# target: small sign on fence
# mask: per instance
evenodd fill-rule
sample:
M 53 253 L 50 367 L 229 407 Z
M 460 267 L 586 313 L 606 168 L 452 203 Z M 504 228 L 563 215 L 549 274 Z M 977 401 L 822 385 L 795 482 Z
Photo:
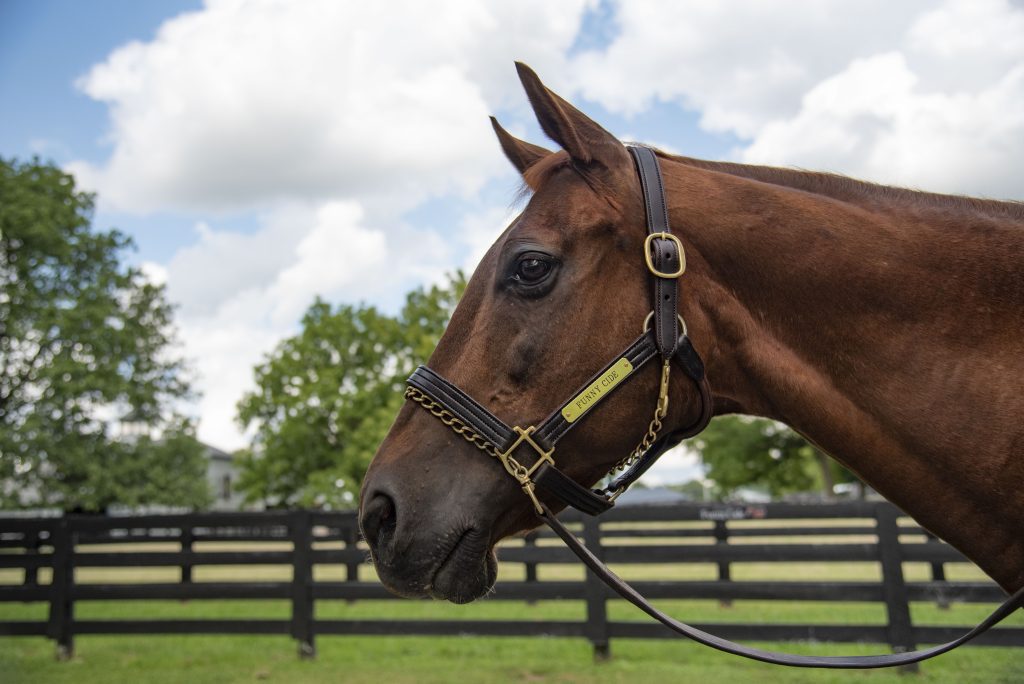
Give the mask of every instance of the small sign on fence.
M 741 520 L 752 519 L 763 519 L 767 517 L 767 509 L 763 506 L 715 506 L 717 507 L 701 508 L 699 512 L 699 519 L 713 521 Z

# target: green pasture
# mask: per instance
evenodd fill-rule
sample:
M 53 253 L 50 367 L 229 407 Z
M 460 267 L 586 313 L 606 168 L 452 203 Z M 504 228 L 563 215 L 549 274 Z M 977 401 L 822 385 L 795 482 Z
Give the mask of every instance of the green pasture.
M 332 682 L 417 683 L 439 682 L 802 682 L 984 682 L 1014 684 L 1024 681 L 1024 654 L 1021 649 L 968 647 L 923 665 L 921 672 L 910 679 L 895 672 L 832 672 L 786 669 L 742 660 L 682 641 L 614 640 L 611 660 L 595 664 L 589 643 L 581 639 L 548 638 L 420 637 L 318 637 L 316 661 L 299 661 L 293 640 L 283 636 L 78 636 L 74 660 L 56 662 L 53 643 L 40 638 L 0 638 L 0 681 L 61 683 L 114 682 Z M 349 605 L 341 601 L 323 601 L 317 605 L 320 618 L 470 619 L 489 618 L 536 620 L 583 619 L 583 608 L 577 603 L 549 602 L 531 606 L 490 600 L 462 607 L 430 602 L 367 601 Z M 676 615 L 698 621 L 747 621 L 840 623 L 849 621 L 880 622 L 885 618 L 879 606 L 850 603 L 739 602 L 726 609 L 711 601 L 661 602 Z M 286 601 L 206 602 L 83 602 L 76 610 L 82 618 L 159 617 L 287 618 L 290 609 Z M 984 608 L 957 605 L 946 611 L 918 604 L 914 619 L 934 624 L 971 622 L 983 616 Z M 874 653 L 885 649 L 881 645 L 785 643 L 760 645 L 803 653 Z M 45 606 L 4 605 L 0 610 L 3 619 L 28 619 L 45 616 Z M 609 610 L 615 619 L 641 619 L 632 608 L 613 601 Z
M 924 664 L 916 676 L 887 671 L 819 671 L 786 669 L 735 658 L 680 640 L 613 640 L 611 660 L 594 663 L 591 645 L 581 638 L 367 637 L 318 636 L 316 660 L 304 662 L 296 656 L 296 643 L 287 636 L 125 636 L 77 636 L 75 657 L 70 662 L 57 662 L 53 642 L 37 637 L 0 638 L 0 682 L 90 683 L 129 682 L 185 682 L 189 684 L 235 682 L 371 682 L 375 683 L 486 682 L 755 682 L 762 684 L 789 682 L 956 682 L 1024 683 L 1024 648 L 969 647 Z M 319 619 L 425 619 L 584 620 L 583 602 L 541 602 L 533 605 L 490 599 L 463 606 L 427 601 L 319 601 L 315 607 Z M 688 621 L 841 624 L 885 624 L 885 611 L 881 604 L 844 602 L 738 601 L 729 607 L 706 601 L 659 601 L 671 614 Z M 217 601 L 96 601 L 76 603 L 75 614 L 80 619 L 152 618 L 217 618 L 288 619 L 291 610 L 288 601 Z M 879 579 L 880 571 L 876 563 L 735 563 L 731 575 L 738 580 Z M 174 582 L 180 578 L 177 568 L 110 569 L 86 568 L 77 570 L 77 582 Z M 920 602 L 912 607 L 915 625 L 973 624 L 986 615 L 991 606 L 955 605 L 947 609 Z M 714 564 L 624 566 L 616 568 L 626 578 L 713 579 L 718 571 Z M 289 580 L 289 567 L 195 567 L 194 581 Z M 763 643 L 762 647 L 802 653 L 834 654 L 887 652 L 887 646 L 877 644 Z M 48 605 L 2 603 L 0 621 L 45 619 Z M 540 566 L 539 579 L 582 579 L 583 569 L 576 565 Z M 622 601 L 608 602 L 611 620 L 646 620 L 642 614 Z M 949 579 L 981 579 L 980 571 L 967 564 L 946 564 Z M 344 579 L 344 567 L 317 566 L 316 579 L 334 581 Z M 908 563 L 904 567 L 908 580 L 927 580 L 930 571 L 926 564 Z M 523 579 L 523 566 L 502 566 L 502 579 Z M 133 544 L 130 551 L 177 549 L 176 544 Z M 0 584 L 20 583 L 22 571 L 2 570 Z M 258 544 L 258 548 L 286 550 L 290 545 Z M 1024 627 L 1024 613 L 1006 623 Z M 361 567 L 361 578 L 372 578 L 372 567 Z M 210 543 L 204 548 L 240 548 Z M 107 546 L 108 550 L 127 551 L 129 547 Z

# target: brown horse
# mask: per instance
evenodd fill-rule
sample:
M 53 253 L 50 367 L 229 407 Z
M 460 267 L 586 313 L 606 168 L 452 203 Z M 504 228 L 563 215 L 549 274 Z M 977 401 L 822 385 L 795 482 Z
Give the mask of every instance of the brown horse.
M 792 426 L 936 534 L 957 547 L 1009 591 L 1024 583 L 1024 205 L 907 191 L 820 173 L 702 161 L 658 153 L 674 232 L 681 237 L 689 264 L 681 281 L 680 312 L 706 365 L 717 414 L 738 412 L 768 417 Z M 640 188 L 631 158 L 622 143 L 542 84 L 533 72 L 519 64 L 520 77 L 542 128 L 563 150 L 555 153 L 512 137 L 494 123 L 501 146 L 532 192 L 531 200 L 482 259 L 429 365 L 512 425 L 534 425 L 635 337 L 649 309 L 649 276 L 642 251 L 646 228 Z M 532 504 L 502 467 L 417 406 L 405 405 L 365 476 L 361 500 L 361 525 L 382 581 L 397 593 L 466 602 L 486 594 L 496 578 L 493 547 L 500 539 L 539 524 Z M 586 486 L 600 479 L 644 435 L 660 380 L 654 364 L 595 409 L 586 422 L 560 442 L 554 457 L 562 471 Z M 692 384 L 675 374 L 666 429 L 692 424 L 699 407 Z

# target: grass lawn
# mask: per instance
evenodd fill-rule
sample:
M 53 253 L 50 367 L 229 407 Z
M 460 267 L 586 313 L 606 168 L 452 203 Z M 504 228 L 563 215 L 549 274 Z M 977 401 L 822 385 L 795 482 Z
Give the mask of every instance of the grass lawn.
M 319 639 L 316 661 L 299 661 L 293 643 L 286 637 L 248 636 L 118 636 L 79 637 L 76 657 L 69 662 L 55 662 L 52 644 L 39 638 L 0 639 L 0 680 L 7 682 L 83 683 L 90 682 L 186 682 L 190 684 L 240 682 L 387 682 L 391 683 L 472 682 L 752 682 L 763 684 L 778 682 L 901 682 L 966 682 L 1018 684 L 1024 680 L 1024 656 L 1019 649 L 966 648 L 922 665 L 921 673 L 911 679 L 890 671 L 839 672 L 784 669 L 731 657 L 686 642 L 618 640 L 613 643 L 613 656 L 608 662 L 594 663 L 589 644 L 579 639 L 451 637 L 447 638 L 395 637 L 324 637 Z M 880 649 L 876 645 L 761 644 L 803 653 L 873 653 Z
M 947 682 L 1024 683 L 1024 649 L 968 647 L 924 664 L 920 674 L 910 680 L 893 671 L 835 672 L 787 669 L 734 658 L 681 640 L 664 641 L 614 640 L 610 662 L 594 663 L 590 646 L 585 640 L 560 638 L 408 637 L 319 637 L 316 661 L 299 661 L 294 641 L 284 636 L 81 636 L 76 639 L 76 656 L 71 662 L 56 662 L 53 643 L 36 637 L 0 639 L 0 681 L 60 683 L 117 682 L 375 682 L 759 682 Z M 532 620 L 583 619 L 583 606 L 577 602 L 547 602 L 531 606 L 518 602 L 484 601 L 465 606 L 423 601 L 317 602 L 318 618 L 473 619 L 495 618 Z M 880 605 L 851 603 L 740 601 L 725 609 L 714 601 L 663 601 L 659 604 L 679 617 L 708 622 L 749 621 L 835 623 L 883 623 L 884 613 Z M 129 602 L 97 601 L 76 604 L 76 615 L 84 619 L 143 618 L 288 618 L 290 606 L 287 601 L 147 601 Z M 949 611 L 920 603 L 914 606 L 915 622 L 923 624 L 969 624 L 986 613 L 985 606 L 954 605 Z M 822 654 L 886 652 L 882 645 L 785 643 L 760 645 L 793 652 Z M 45 604 L 2 604 L 0 619 L 38 619 L 46 616 Z M 644 619 L 632 606 L 610 602 L 610 617 L 619 620 Z M 1018 617 L 1011 624 L 1024 624 Z
M 581 639 L 560 638 L 410 637 L 317 637 L 317 659 L 305 662 L 296 656 L 296 643 L 287 636 L 124 636 L 77 636 L 75 657 L 70 662 L 56 662 L 54 643 L 39 637 L 0 637 L 0 683 L 184 682 L 188 684 L 242 682 L 371 682 L 376 683 L 485 682 L 677 682 L 741 683 L 828 682 L 1024 683 L 1024 648 L 968 647 L 923 664 L 919 674 L 909 677 L 893 671 L 825 671 L 788 669 L 736 658 L 681 640 L 613 640 L 610 661 L 594 663 L 590 644 Z M 487 599 L 464 607 L 429 601 L 386 601 L 318 601 L 316 611 L 318 619 L 495 619 L 536 621 L 585 619 L 583 602 L 545 602 L 534 604 Z M 658 605 L 679 618 L 694 622 L 748 622 L 816 624 L 885 624 L 886 616 L 881 604 L 844 602 L 738 601 L 726 608 L 714 600 L 658 601 Z M 288 619 L 289 601 L 195 601 L 88 601 L 75 604 L 75 616 L 80 619 L 181 618 Z M 735 563 L 732 568 L 733 579 L 816 580 L 827 579 L 878 580 L 878 563 Z M 77 570 L 77 582 L 178 582 L 177 568 L 84 568 Z M 912 606 L 914 624 L 974 625 L 992 606 L 954 605 L 946 611 L 925 603 Z M 625 578 L 713 579 L 717 571 L 715 564 L 621 566 L 617 568 Z M 289 567 L 196 567 L 195 581 L 290 580 Z M 763 643 L 761 647 L 799 653 L 830 654 L 867 654 L 888 652 L 884 644 Z M 45 620 L 47 604 L 0 603 L 0 620 Z M 540 579 L 581 579 L 584 569 L 575 565 L 540 566 Z M 612 620 L 647 620 L 638 610 L 620 601 L 610 601 L 608 614 Z M 949 579 L 980 579 L 982 573 L 969 564 L 946 564 Z M 345 568 L 318 565 L 314 575 L 321 581 L 342 580 Z M 907 580 L 928 579 L 926 563 L 905 563 Z M 523 567 L 510 564 L 501 567 L 502 579 L 522 579 Z M 0 570 L 0 584 L 20 583 L 21 571 Z M 1024 627 L 1024 610 L 1005 623 Z M 361 579 L 372 579 L 374 570 L 367 566 L 360 570 Z

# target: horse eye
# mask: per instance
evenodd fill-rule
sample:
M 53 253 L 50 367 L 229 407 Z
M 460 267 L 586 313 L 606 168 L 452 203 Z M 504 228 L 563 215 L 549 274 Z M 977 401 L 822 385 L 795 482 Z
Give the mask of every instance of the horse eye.
M 544 259 L 539 258 L 535 256 L 529 256 L 522 259 L 518 262 L 514 278 L 519 281 L 525 284 L 535 284 L 543 280 L 551 270 L 551 263 Z

